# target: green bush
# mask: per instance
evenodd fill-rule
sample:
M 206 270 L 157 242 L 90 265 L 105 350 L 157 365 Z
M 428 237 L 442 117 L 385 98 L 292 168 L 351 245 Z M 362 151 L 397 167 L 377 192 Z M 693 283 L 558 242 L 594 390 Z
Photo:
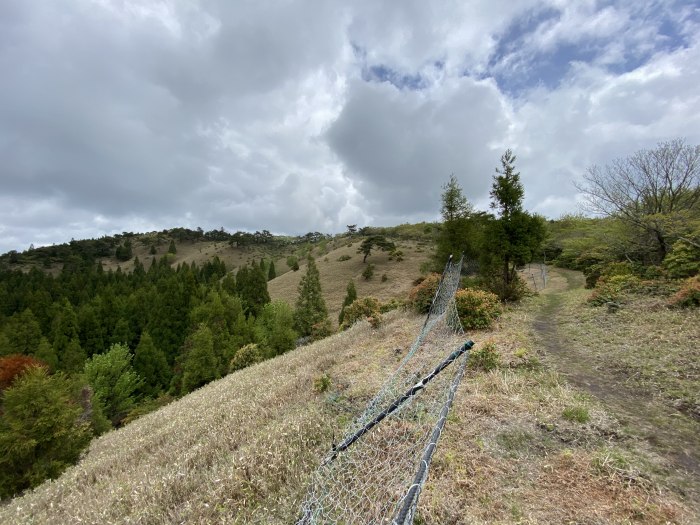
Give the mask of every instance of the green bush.
M 379 301 L 373 297 L 364 297 L 356 300 L 346 308 L 341 329 L 345 330 L 361 319 L 366 319 L 374 329 L 382 323 L 382 318 Z
M 502 312 L 501 304 L 497 296 L 490 292 L 480 290 L 468 289 L 458 290 L 455 296 L 455 300 L 458 314 L 464 328 L 468 329 L 489 328 L 492 323 Z
M 398 262 L 400 262 L 404 260 L 404 255 L 403 251 L 398 249 L 395 249 L 390 252 L 389 256 L 389 260 L 395 260 Z
M 330 320 L 327 318 L 323 320 L 312 325 L 311 330 L 310 336 L 312 341 L 317 341 L 327 337 L 333 334 L 333 327 Z
M 588 303 L 597 306 L 605 304 L 609 302 L 616 302 L 620 300 L 625 293 L 629 293 L 638 290 L 641 284 L 641 280 L 637 277 L 633 275 L 615 275 L 611 277 L 601 278 L 596 285 L 595 289 L 588 299 Z
M 370 262 L 365 268 L 362 273 L 362 276 L 366 279 L 364 280 L 369 280 L 373 277 L 374 273 L 374 265 Z
M 666 257 L 663 262 L 663 266 L 667 270 L 669 277 L 677 279 L 680 278 L 692 277 L 700 272 L 700 249 L 686 242 L 679 240 L 674 243 L 671 251 Z
M 343 262 L 351 259 L 351 256 L 346 254 L 341 256 L 337 259 L 339 262 Z
M 233 372 L 247 367 L 262 361 L 262 354 L 257 344 L 252 343 L 239 348 L 231 360 L 229 367 L 229 372 Z
M 420 313 L 427 313 L 430 308 L 431 304 L 439 285 L 442 275 L 435 273 L 429 275 L 415 286 L 409 294 L 408 303 L 413 309 Z
M 489 371 L 497 368 L 500 364 L 500 356 L 497 351 L 495 344 L 491 342 L 486 342 L 482 347 L 472 350 L 469 357 L 468 367 L 475 370 Z
M 700 307 L 700 276 L 695 276 L 685 280 L 681 288 L 677 293 L 673 295 L 669 301 L 669 306 L 679 308 L 695 308 Z
M 72 392 L 72 387 L 68 378 L 60 373 L 52 376 L 42 367 L 31 367 L 14 382 L 3 394 L 3 412 L 0 424 L 0 498 L 9 497 L 24 489 L 35 487 L 48 478 L 55 478 L 78 459 L 81 451 L 89 442 L 92 436 L 89 422 L 81 418 L 83 410 Z
M 510 301 L 515 302 L 527 296 L 532 295 L 532 291 L 528 287 L 524 280 L 520 276 L 516 274 L 512 280 L 507 284 L 503 282 L 502 276 L 498 273 L 493 273 L 485 276 L 484 287 L 489 291 L 495 294 L 504 301 Z
M 328 374 L 324 374 L 314 379 L 314 391 L 317 393 L 323 393 L 327 391 L 330 387 L 332 383 L 330 376 Z
M 387 302 L 380 305 L 380 313 L 386 313 L 393 310 L 404 307 L 405 303 L 402 301 L 394 298 Z

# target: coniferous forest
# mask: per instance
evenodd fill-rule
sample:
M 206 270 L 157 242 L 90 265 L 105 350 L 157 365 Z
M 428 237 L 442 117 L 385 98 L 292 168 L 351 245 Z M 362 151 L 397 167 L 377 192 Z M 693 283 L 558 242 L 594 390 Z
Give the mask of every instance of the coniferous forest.
M 267 288 L 268 274 L 264 265 L 254 264 L 240 268 L 234 276 L 217 257 L 200 265 L 182 263 L 173 269 L 167 257 L 151 258 L 147 267 L 136 259 L 133 272 L 104 271 L 102 265 L 89 259 L 73 259 L 56 276 L 33 267 L 29 272 L 7 268 L 0 270 L 0 387 L 3 391 L 3 412 L 0 421 L 0 496 L 6 497 L 56 475 L 75 460 L 92 437 L 189 392 L 233 370 L 293 349 L 297 337 L 292 310 L 286 303 L 271 303 Z

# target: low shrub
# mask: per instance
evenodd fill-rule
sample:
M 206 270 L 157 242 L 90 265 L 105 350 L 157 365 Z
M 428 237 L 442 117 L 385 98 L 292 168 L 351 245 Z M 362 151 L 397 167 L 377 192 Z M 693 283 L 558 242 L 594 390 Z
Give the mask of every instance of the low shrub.
M 695 276 L 700 272 L 700 248 L 682 240 L 679 240 L 674 243 L 670 252 L 663 261 L 663 266 L 671 278 L 683 278 Z
M 229 365 L 229 372 L 233 372 L 247 367 L 262 361 L 262 354 L 257 344 L 253 343 L 246 345 L 237 350 Z
M 327 391 L 330 387 L 332 383 L 330 376 L 328 374 L 324 374 L 314 379 L 314 391 L 317 393 L 323 393 Z
M 668 303 L 670 307 L 681 308 L 696 308 L 700 307 L 700 275 L 686 279 L 683 283 L 679 291 L 674 294 L 670 299 Z
M 364 319 L 368 321 L 373 328 L 377 328 L 382 323 L 382 316 L 379 301 L 373 297 L 364 297 L 357 299 L 346 308 L 345 311 L 341 328 L 343 330 L 347 329 L 358 321 Z
M 311 332 L 310 336 L 312 341 L 317 341 L 321 339 L 325 338 L 333 334 L 333 327 L 330 320 L 327 318 L 317 323 L 313 324 L 311 328 Z
M 365 268 L 362 273 L 362 276 L 366 279 L 364 280 L 369 280 L 373 277 L 375 268 L 373 264 L 369 263 Z
M 493 293 L 481 290 L 469 289 L 461 289 L 456 292 L 455 299 L 458 314 L 464 328 L 469 329 L 489 328 L 492 323 L 502 312 L 501 304 L 497 296 Z
M 469 357 L 468 367 L 475 370 L 489 371 L 497 368 L 500 364 L 500 356 L 493 342 L 487 342 L 479 348 L 472 350 Z
M 506 284 L 499 273 L 493 273 L 484 277 L 484 287 L 489 291 L 496 294 L 502 301 L 516 302 L 525 297 L 533 293 L 522 278 L 516 274 L 513 280 Z
M 400 262 L 404 260 L 403 256 L 404 256 L 403 250 L 395 249 L 389 252 L 389 260 L 394 260 L 398 262 Z
M 351 256 L 346 254 L 341 256 L 337 259 L 337 261 L 342 262 L 346 261 L 351 259 Z
M 616 302 L 620 300 L 624 294 L 636 291 L 641 286 L 641 280 L 637 277 L 633 275 L 615 275 L 610 277 L 601 278 L 596 285 L 594 291 L 588 299 L 588 303 L 597 306 L 605 304 L 609 302 Z
M 440 274 L 434 273 L 429 275 L 414 287 L 409 294 L 408 303 L 413 309 L 420 313 L 427 313 L 431 305 L 441 279 Z
M 380 313 L 386 313 L 390 311 L 405 307 L 405 302 L 394 298 L 387 302 L 380 305 Z

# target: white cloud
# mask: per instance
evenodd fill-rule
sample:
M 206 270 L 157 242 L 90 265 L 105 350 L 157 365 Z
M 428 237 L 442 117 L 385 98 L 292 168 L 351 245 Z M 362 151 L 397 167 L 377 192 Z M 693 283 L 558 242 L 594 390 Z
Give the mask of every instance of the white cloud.
M 684 136 L 692 143 L 700 142 L 698 86 L 698 13 L 690 3 L 610 4 L 562 2 L 387 2 L 289 1 L 275 4 L 228 2 L 38 2 L 0 2 L 0 138 L 0 251 L 114 232 L 184 226 L 266 229 L 280 233 L 344 230 L 346 224 L 380 224 L 437 218 L 441 186 L 454 171 L 472 202 L 486 207 L 491 176 L 505 147 L 514 148 L 525 184 L 528 206 L 551 216 L 572 209 L 576 199 L 571 180 L 593 163 L 603 163 L 669 137 Z M 504 75 L 537 70 L 570 44 L 590 51 L 590 58 L 562 62 L 554 83 L 521 86 L 515 94 L 498 85 Z M 422 79 L 420 91 L 366 79 L 371 67 L 383 68 L 389 77 Z M 555 13 L 542 18 L 537 29 L 515 35 L 517 22 Z M 670 19 L 677 35 L 661 34 Z M 514 37 L 504 51 L 499 44 Z

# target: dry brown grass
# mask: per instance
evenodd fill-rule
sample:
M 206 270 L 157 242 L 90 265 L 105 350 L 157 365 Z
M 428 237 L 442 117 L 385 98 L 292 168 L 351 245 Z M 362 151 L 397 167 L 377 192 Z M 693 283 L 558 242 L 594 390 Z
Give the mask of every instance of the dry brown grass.
M 568 385 L 560 375 L 540 364 L 531 329 L 534 309 L 518 307 L 506 313 L 495 330 L 478 334 L 494 343 L 501 353 L 502 367 L 487 374 L 471 372 L 460 388 L 450 420 L 437 451 L 419 510 L 420 523 L 460 524 L 493 523 L 616 523 L 696 523 L 700 516 L 677 496 L 659 487 L 652 473 L 663 460 L 637 448 L 636 442 L 623 442 L 619 423 L 594 400 Z M 565 410 L 575 408 L 588 417 L 583 423 L 565 418 Z
M 368 399 L 395 368 L 403 353 L 418 333 L 423 319 L 395 311 L 377 332 L 363 322 L 338 335 L 230 375 L 95 441 L 81 462 L 55 481 L 49 482 L 0 509 L 0 523 L 164 523 L 291 523 L 295 521 L 308 479 L 346 423 L 361 411 Z M 675 496 L 658 489 L 645 463 L 616 443 L 617 422 L 591 400 L 569 387 L 557 373 L 536 366 L 529 330 L 531 321 L 528 309 L 518 308 L 508 311 L 492 331 L 470 334 L 478 344 L 490 339 L 502 353 L 502 367 L 487 374 L 470 371 L 461 386 L 437 452 L 419 508 L 419 522 L 441 524 L 482 523 L 697 523 L 698 517 Z M 590 417 L 587 423 L 576 423 L 561 416 L 570 406 L 584 407 Z M 330 392 L 318 394 L 313 381 L 326 373 L 331 379 Z
M 648 392 L 654 392 L 665 400 L 695 417 L 700 419 L 700 309 L 671 309 L 666 306 L 666 299 L 657 297 L 629 296 L 617 313 L 609 313 L 605 307 L 596 307 L 586 304 L 586 299 L 590 294 L 590 290 L 577 290 L 567 295 L 563 304 L 560 327 L 588 355 L 595 364 L 615 372 L 626 382 L 632 383 Z
M 362 261 L 364 255 L 356 253 L 360 241 L 356 241 L 350 246 L 344 245 L 324 255 L 315 255 L 316 263 L 320 273 L 322 292 L 328 308 L 331 320 L 336 323 L 345 295 L 348 282 L 352 279 L 355 283 L 358 297 L 372 296 L 383 302 L 396 298 L 405 298 L 412 287 L 415 279 L 420 276 L 420 266 L 429 259 L 431 252 L 410 241 L 397 242 L 397 247 L 404 252 L 404 261 L 390 261 L 388 253 L 374 250 L 366 261 L 375 265 L 374 277 L 370 280 L 366 280 L 361 275 L 366 266 Z M 306 271 L 306 265 L 302 259 L 300 263 L 300 270 L 296 272 L 289 272 L 269 282 L 268 287 L 272 300 L 281 299 L 293 306 L 297 300 L 299 282 Z M 338 261 L 342 256 L 350 256 L 350 260 Z M 382 283 L 382 277 L 385 273 L 388 278 Z

